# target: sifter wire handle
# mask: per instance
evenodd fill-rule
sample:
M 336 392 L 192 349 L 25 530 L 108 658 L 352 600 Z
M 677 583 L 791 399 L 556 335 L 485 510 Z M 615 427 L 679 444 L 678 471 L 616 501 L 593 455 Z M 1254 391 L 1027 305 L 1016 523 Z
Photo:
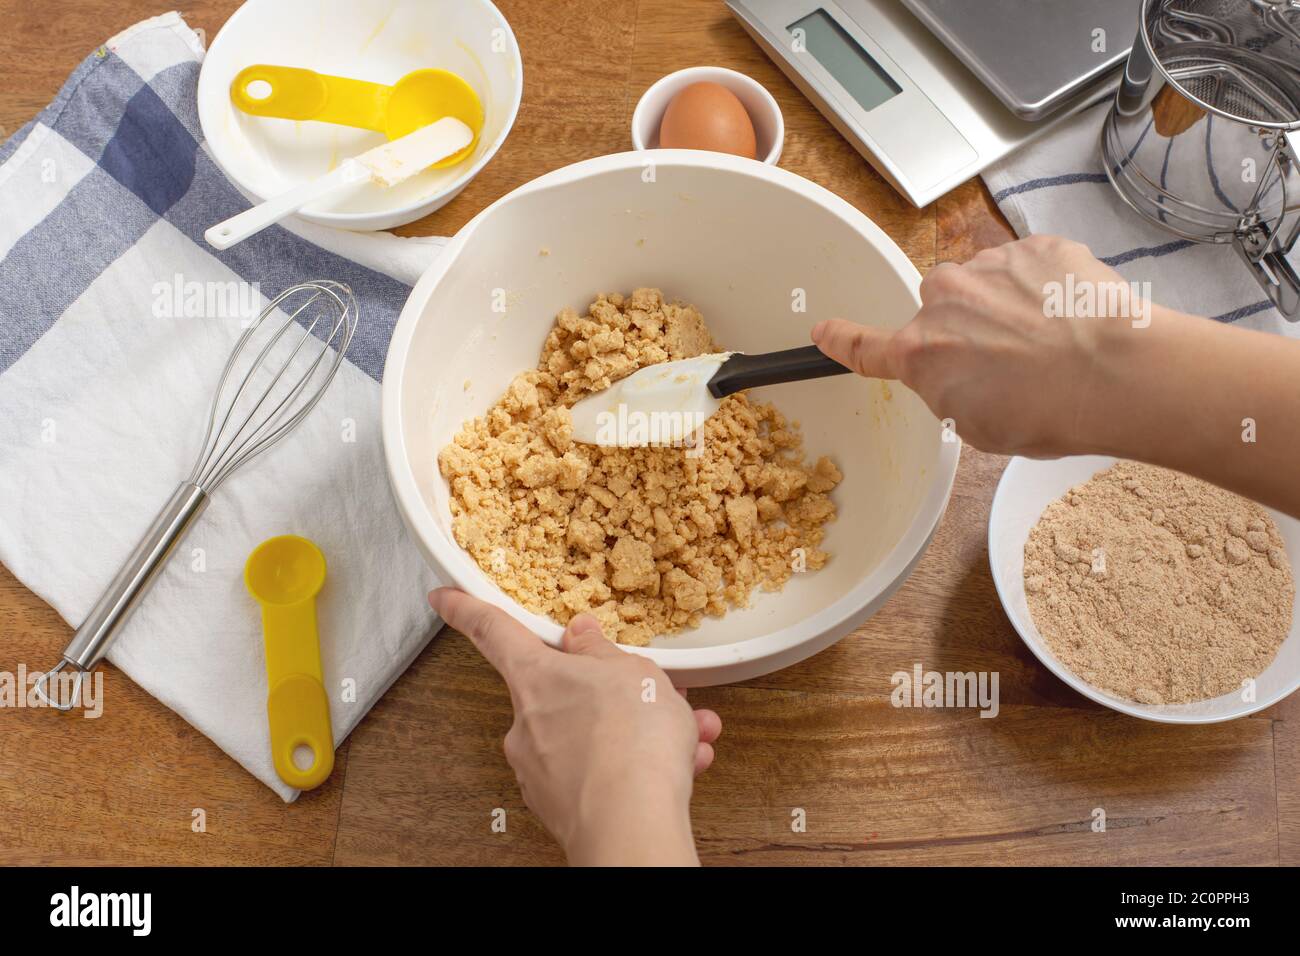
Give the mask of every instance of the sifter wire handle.
M 1300 321 L 1300 276 L 1288 258 L 1300 235 L 1300 160 L 1294 144 L 1286 133 L 1278 132 L 1277 166 L 1281 193 L 1280 211 L 1274 224 L 1254 223 L 1247 229 L 1238 232 L 1234 244 L 1238 252 L 1251 268 L 1260 284 L 1283 317 L 1292 322 Z

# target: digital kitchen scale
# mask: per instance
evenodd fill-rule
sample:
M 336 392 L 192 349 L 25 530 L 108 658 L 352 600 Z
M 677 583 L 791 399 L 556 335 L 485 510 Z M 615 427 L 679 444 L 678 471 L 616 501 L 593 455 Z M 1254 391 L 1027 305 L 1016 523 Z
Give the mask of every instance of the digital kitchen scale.
M 900 192 L 918 207 L 927 204 L 1063 120 L 1113 92 L 1137 29 L 1138 3 L 1129 0 L 725 0 L 732 13 L 789 78 L 850 143 Z

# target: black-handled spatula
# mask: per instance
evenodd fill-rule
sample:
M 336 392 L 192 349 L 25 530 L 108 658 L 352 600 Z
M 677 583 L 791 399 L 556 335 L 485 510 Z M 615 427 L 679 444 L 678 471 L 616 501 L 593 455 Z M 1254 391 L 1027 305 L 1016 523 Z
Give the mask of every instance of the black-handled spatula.
M 625 447 L 683 444 L 719 407 L 724 397 L 745 389 L 843 374 L 851 370 L 823 355 L 816 346 L 808 346 L 765 354 L 717 353 L 648 366 L 575 404 L 571 409 L 575 440 L 590 444 Z
M 754 355 L 732 352 L 707 382 L 708 391 L 716 398 L 722 398 L 744 389 L 824 377 L 847 373 L 851 370 L 823 354 L 816 345 Z

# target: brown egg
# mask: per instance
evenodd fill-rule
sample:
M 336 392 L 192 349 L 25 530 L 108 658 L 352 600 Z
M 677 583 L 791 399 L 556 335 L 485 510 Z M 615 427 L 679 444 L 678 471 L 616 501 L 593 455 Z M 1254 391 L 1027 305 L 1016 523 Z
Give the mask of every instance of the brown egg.
M 742 103 L 730 90 L 714 82 L 698 82 L 683 88 L 670 102 L 661 121 L 659 146 L 666 148 L 683 148 L 709 150 L 756 158 L 756 138 L 752 122 Z

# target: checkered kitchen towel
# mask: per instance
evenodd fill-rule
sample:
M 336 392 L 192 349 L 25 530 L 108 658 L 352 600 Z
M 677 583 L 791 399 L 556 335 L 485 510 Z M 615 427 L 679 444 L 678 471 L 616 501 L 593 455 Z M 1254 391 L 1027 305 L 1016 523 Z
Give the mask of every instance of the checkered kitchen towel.
M 204 150 L 195 104 L 202 44 L 174 12 L 137 25 L 111 40 L 80 64 L 50 107 L 0 147 L 0 561 L 72 625 L 79 623 L 193 461 L 207 416 L 207 404 L 246 312 L 256 315 L 268 299 L 301 279 L 329 278 L 352 287 L 362 319 L 345 364 L 321 403 L 296 432 L 224 483 L 115 643 L 108 658 L 288 801 L 297 795 L 274 774 L 268 741 L 265 671 L 259 615 L 242 584 L 242 565 L 255 544 L 277 533 L 299 533 L 319 543 L 329 562 L 329 579 L 319 601 L 324 672 L 336 740 L 344 739 L 437 629 L 423 595 L 434 582 L 402 525 L 388 489 L 381 448 L 379 379 L 392 326 L 414 282 L 444 242 L 355 234 L 298 223 L 272 228 L 221 254 L 203 242 L 204 229 L 249 206 Z M 211 315 L 211 291 L 227 290 L 223 315 Z M 54 664 L 62 647 L 48 647 L 48 660 L 23 662 L 33 670 Z
M 1263 330 L 1300 336 L 1300 326 L 1282 318 L 1231 246 L 1199 244 L 1179 238 L 1143 220 L 1122 201 L 1107 179 L 1100 147 L 1101 128 L 1111 102 L 1109 97 L 986 170 L 983 175 L 993 197 L 1018 235 L 1056 234 L 1087 244 L 1096 256 L 1117 269 L 1128 281 L 1150 281 L 1153 300 L 1179 310 Z

